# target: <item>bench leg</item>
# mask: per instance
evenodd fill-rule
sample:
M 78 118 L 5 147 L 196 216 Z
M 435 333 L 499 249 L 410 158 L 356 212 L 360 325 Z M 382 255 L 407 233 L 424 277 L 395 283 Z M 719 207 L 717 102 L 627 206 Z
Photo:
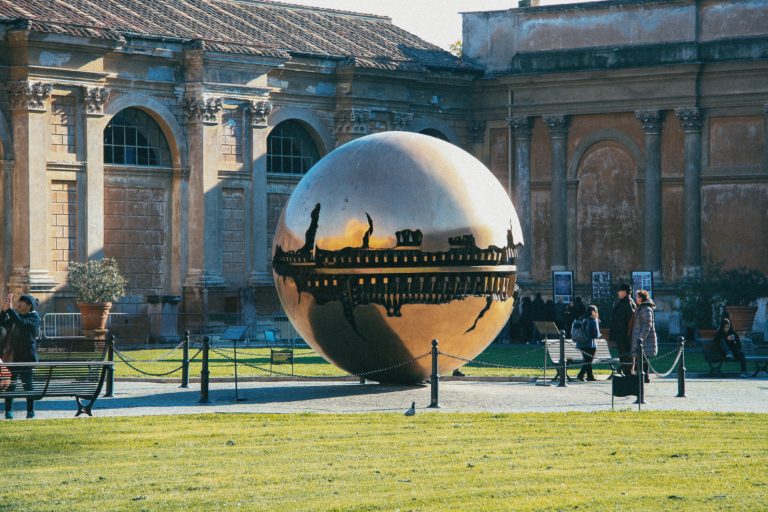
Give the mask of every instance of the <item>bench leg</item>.
M 95 399 L 91 400 L 86 406 L 80 398 L 81 397 L 75 397 L 76 402 L 78 407 L 78 410 L 75 417 L 79 417 L 80 415 L 84 413 L 91 417 L 93 416 L 91 412 Z

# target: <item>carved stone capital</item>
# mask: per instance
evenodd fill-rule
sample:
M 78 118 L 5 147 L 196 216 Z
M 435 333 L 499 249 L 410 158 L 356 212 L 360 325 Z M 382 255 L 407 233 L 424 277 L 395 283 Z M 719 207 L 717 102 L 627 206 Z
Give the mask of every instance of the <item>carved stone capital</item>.
M 266 100 L 251 100 L 246 104 L 246 109 L 250 117 L 250 123 L 253 128 L 264 128 L 268 127 L 268 119 L 273 110 L 273 104 Z
M 700 132 L 702 127 L 702 121 L 703 117 L 699 108 L 695 107 L 685 108 L 675 109 L 675 113 L 679 120 L 685 132 L 690 133 Z
M 47 110 L 46 101 L 51 95 L 53 89 L 51 84 L 21 80 L 23 81 L 12 82 L 8 88 L 8 92 L 12 109 L 16 109 L 43 112 Z
M 414 118 L 414 114 L 412 113 L 392 112 L 392 129 L 398 131 L 406 131 L 413 122 Z
M 567 115 L 548 115 L 543 117 L 544 122 L 548 127 L 552 138 L 563 138 L 567 136 L 568 130 L 569 119 Z
M 104 115 L 104 106 L 109 97 L 109 89 L 102 87 L 83 87 L 84 91 L 84 106 L 86 115 L 95 116 L 100 116 Z
M 223 100 L 220 98 L 197 98 L 190 96 L 186 96 L 184 100 L 183 110 L 188 122 L 202 122 L 203 124 L 214 125 L 219 123 L 219 114 L 223 108 Z
M 486 126 L 486 121 L 473 119 L 468 121 L 467 128 L 468 138 L 471 143 L 482 143 L 484 139 L 485 132 Z
M 340 110 L 334 115 L 335 125 L 335 130 L 336 134 L 343 134 L 366 135 L 370 132 L 370 127 L 372 120 L 372 114 L 370 110 L 364 109 L 353 109 Z
M 530 116 L 518 115 L 514 115 L 509 118 L 508 122 L 514 133 L 514 138 L 517 140 L 530 140 L 531 138 L 533 123 L 533 118 Z
M 663 112 L 656 110 L 647 110 L 643 111 L 635 111 L 636 118 L 641 122 L 645 135 L 657 135 L 661 133 L 663 117 Z

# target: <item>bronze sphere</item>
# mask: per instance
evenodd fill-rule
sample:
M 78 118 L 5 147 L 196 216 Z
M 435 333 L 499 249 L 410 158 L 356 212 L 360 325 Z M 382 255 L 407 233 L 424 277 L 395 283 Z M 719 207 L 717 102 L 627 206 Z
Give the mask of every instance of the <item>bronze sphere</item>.
M 274 239 L 273 267 L 278 295 L 290 320 L 307 343 L 325 358 L 350 373 L 380 382 L 415 383 L 428 379 L 432 368 L 429 356 L 415 359 L 430 351 L 432 339 L 438 339 L 440 352 L 459 357 L 439 356 L 440 373 L 452 371 L 482 352 L 504 326 L 514 306 L 516 248 L 523 242 L 517 214 L 503 187 L 482 163 L 458 147 L 430 136 L 404 132 L 387 132 L 359 138 L 333 151 L 312 168 L 297 186 L 282 213 Z

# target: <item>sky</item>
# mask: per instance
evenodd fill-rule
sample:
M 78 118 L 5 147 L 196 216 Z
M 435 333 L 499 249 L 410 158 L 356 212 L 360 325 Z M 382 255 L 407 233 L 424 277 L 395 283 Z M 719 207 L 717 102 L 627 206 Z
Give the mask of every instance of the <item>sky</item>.
M 280 0 L 280 2 L 384 15 L 392 18 L 393 23 L 427 41 L 447 49 L 451 43 L 461 39 L 461 19 L 460 12 L 502 10 L 517 7 L 518 0 Z M 596 0 L 542 0 L 540 5 L 550 5 Z

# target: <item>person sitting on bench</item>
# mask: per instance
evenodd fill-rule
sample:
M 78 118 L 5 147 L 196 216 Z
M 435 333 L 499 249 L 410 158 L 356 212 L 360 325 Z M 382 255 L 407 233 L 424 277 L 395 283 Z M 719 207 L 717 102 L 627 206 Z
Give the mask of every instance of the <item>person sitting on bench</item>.
M 713 340 L 713 350 L 719 352 L 721 359 L 726 360 L 729 350 L 733 356 L 733 359 L 739 362 L 741 369 L 741 378 L 747 378 L 747 372 L 745 355 L 742 349 L 740 338 L 732 327 L 729 318 L 723 318 L 721 322 L 718 330 Z

